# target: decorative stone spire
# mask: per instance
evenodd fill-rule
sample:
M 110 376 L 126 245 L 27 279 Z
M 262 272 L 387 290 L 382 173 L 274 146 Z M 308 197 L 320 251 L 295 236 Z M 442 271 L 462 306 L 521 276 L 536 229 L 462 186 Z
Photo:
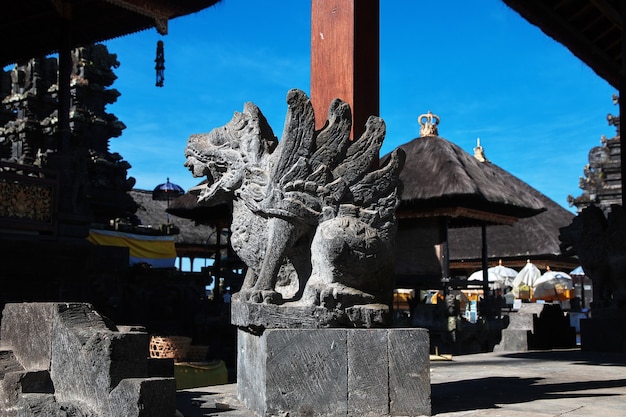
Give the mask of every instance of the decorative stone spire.
M 483 162 L 490 162 L 486 157 L 483 149 L 480 143 L 480 138 L 477 138 L 477 145 L 474 149 L 473 147 L 474 152 L 474 156 L 478 161 Z
M 608 115 L 607 113 L 607 120 L 609 125 L 611 125 L 615 126 L 616 130 L 616 136 L 620 136 L 620 115 L 615 116 L 609 113 Z M 613 104 L 615 105 L 619 105 L 619 96 L 615 94 L 612 95 Z
M 418 121 L 420 125 L 420 137 L 431 136 L 438 136 L 438 131 L 437 126 L 440 122 L 440 118 L 436 115 L 432 114 L 429 110 L 427 114 L 423 114 L 418 117 Z

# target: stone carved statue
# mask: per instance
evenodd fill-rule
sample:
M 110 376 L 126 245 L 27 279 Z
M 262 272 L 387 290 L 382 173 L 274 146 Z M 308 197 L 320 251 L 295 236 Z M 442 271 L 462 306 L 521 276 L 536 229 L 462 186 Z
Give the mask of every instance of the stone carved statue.
M 612 205 L 607 218 L 600 208 L 592 204 L 581 211 L 573 220 L 571 224 L 560 229 L 561 250 L 565 253 L 574 253 L 578 255 L 582 267 L 588 277 L 592 280 L 593 288 L 593 297 L 592 312 L 602 308 L 626 308 L 626 214 L 621 206 Z
M 212 205 L 232 201 L 233 217 L 231 243 L 237 254 L 249 267 L 240 292 L 233 296 L 233 322 L 239 325 L 288 327 L 289 323 L 316 327 L 345 325 L 371 326 L 382 325 L 392 297 L 393 249 L 396 227 L 395 210 L 398 204 L 397 181 L 406 157 L 401 149 L 394 151 L 386 165 L 377 170 L 379 150 L 385 135 L 385 125 L 382 119 L 370 116 L 362 136 L 353 142 L 349 137 L 352 123 L 350 105 L 337 99 L 330 104 L 326 125 L 316 132 L 312 104 L 304 92 L 293 89 L 287 95 L 288 110 L 282 138 L 279 143 L 261 111 L 253 103 L 245 103 L 243 113 L 236 112 L 229 123 L 206 134 L 192 135 L 188 140 L 185 164 L 196 178 L 206 176 L 208 181 L 198 194 L 199 204 Z M 235 312 L 238 306 L 243 309 L 245 318 Z M 277 318 L 273 324 L 267 316 L 291 318 Z

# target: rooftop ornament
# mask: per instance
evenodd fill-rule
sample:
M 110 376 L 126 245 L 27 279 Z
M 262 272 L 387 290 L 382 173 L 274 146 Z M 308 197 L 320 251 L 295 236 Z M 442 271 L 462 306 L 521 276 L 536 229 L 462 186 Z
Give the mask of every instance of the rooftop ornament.
M 477 145 L 474 149 L 473 147 L 474 152 L 474 156 L 478 161 L 483 162 L 490 162 L 486 157 L 484 151 L 484 150 L 480 143 L 480 138 L 477 138 Z
M 438 136 L 438 131 L 437 126 L 440 122 L 439 116 L 433 114 L 429 110 L 427 114 L 423 114 L 418 117 L 418 121 L 420 125 L 420 137 L 433 136 Z

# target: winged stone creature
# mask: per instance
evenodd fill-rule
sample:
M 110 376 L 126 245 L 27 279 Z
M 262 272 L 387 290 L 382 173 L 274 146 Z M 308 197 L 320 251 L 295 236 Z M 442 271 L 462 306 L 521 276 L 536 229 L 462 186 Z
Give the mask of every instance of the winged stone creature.
M 337 98 L 330 104 L 327 121 L 322 129 L 315 131 L 315 119 L 311 102 L 304 92 L 294 89 L 287 93 L 288 108 L 282 138 L 278 141 L 267 121 L 257 106 L 249 102 L 244 104 L 243 112 L 236 112 L 230 122 L 205 134 L 195 134 L 188 138 L 185 164 L 195 177 L 208 177 L 198 196 L 199 204 L 210 205 L 232 203 L 231 245 L 248 267 L 242 288 L 232 300 L 251 304 L 305 306 L 334 310 L 342 310 L 357 305 L 390 305 L 392 295 L 393 249 L 396 227 L 395 210 L 398 204 L 398 176 L 404 164 L 405 154 L 400 148 L 394 150 L 385 166 L 378 168 L 378 157 L 385 133 L 385 125 L 382 119 L 373 116 L 368 119 L 365 132 L 356 140 L 350 140 L 352 122 L 350 106 Z M 290 294 L 284 288 L 295 288 Z

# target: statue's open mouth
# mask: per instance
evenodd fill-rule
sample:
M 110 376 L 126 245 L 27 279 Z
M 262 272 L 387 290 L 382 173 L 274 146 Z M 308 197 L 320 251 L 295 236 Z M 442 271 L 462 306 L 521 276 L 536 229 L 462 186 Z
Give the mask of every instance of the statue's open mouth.
M 210 203 L 211 206 L 217 202 L 213 201 L 219 193 L 224 191 L 228 191 L 228 187 L 226 187 L 225 180 L 228 176 L 228 164 L 219 160 L 209 160 L 202 162 L 192 155 L 188 155 L 186 166 L 191 170 L 196 177 L 206 176 L 205 180 L 199 184 L 189 189 L 189 193 L 196 195 L 199 202 Z

